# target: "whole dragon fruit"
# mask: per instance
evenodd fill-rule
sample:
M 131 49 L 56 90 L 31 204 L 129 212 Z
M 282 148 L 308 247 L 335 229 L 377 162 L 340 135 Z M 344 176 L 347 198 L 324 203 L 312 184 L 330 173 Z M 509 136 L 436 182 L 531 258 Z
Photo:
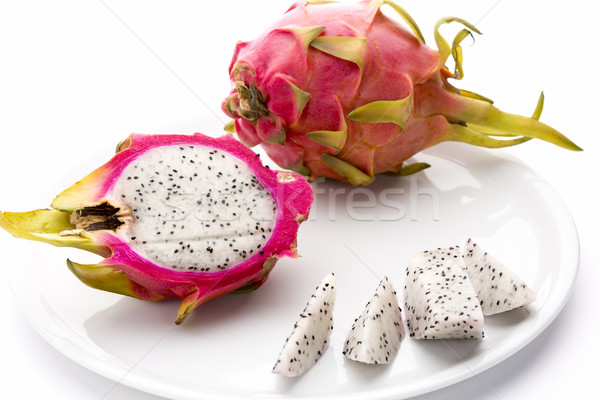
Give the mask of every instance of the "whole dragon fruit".
M 301 176 L 291 172 L 273 171 L 263 166 L 258 156 L 230 135 L 214 138 L 202 135 L 142 135 L 134 134 L 118 146 L 117 153 L 110 161 L 58 195 L 52 203 L 52 208 L 20 213 L 0 213 L 0 226 L 15 236 L 44 242 L 57 246 L 72 246 L 96 253 L 106 258 L 97 265 L 83 265 L 67 260 L 69 268 L 81 281 L 92 287 L 145 300 L 159 300 L 167 298 L 183 298 L 176 322 L 181 323 L 196 307 L 209 300 L 230 292 L 254 289 L 264 283 L 279 257 L 296 257 L 296 236 L 300 223 L 307 217 L 313 198 L 312 189 Z
M 282 18 L 252 42 L 238 42 L 229 69 L 233 90 L 222 106 L 224 112 L 235 119 L 234 126 L 239 138 L 250 147 L 261 144 L 269 156 L 280 166 L 311 177 L 324 176 L 360 185 L 371 183 L 377 173 L 411 174 L 429 166 L 423 162 L 405 166 L 403 162 L 419 151 L 444 141 L 457 141 L 490 148 L 516 145 L 535 137 L 572 150 L 582 150 L 558 131 L 538 121 L 543 105 L 542 95 L 532 118 L 505 113 L 493 106 L 489 99 L 471 92 L 455 88 L 448 82 L 449 78 L 463 78 L 461 41 L 473 33 L 479 33 L 476 27 L 459 18 L 443 18 L 436 24 L 434 34 L 438 51 L 428 48 L 415 21 L 399 6 L 388 0 L 364 0 L 354 4 L 341 4 L 320 0 L 300 0 L 291 7 Z M 440 25 L 457 21 L 465 26 L 450 44 L 439 33 Z M 385 16 L 379 9 L 386 4 L 395 9 L 413 31 L 411 32 Z M 444 63 L 451 54 L 455 63 L 455 72 L 451 73 Z

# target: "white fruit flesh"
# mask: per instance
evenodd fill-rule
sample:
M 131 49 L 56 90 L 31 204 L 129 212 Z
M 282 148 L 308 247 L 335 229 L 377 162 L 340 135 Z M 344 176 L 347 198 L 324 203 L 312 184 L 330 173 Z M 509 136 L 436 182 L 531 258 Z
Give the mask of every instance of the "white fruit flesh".
M 479 339 L 483 337 L 483 316 L 476 293 L 467 275 L 459 245 L 447 248 L 428 251 L 417 254 L 410 259 L 406 275 L 404 292 L 406 316 L 410 337 L 417 339 Z
M 514 273 L 507 268 L 499 261 L 489 254 L 470 239 L 465 242 L 464 259 L 468 274 L 478 296 L 484 316 L 500 313 L 530 304 L 536 299 L 536 294 Z
M 289 377 L 300 376 L 316 364 L 328 347 L 330 335 L 333 328 L 333 311 L 336 293 L 335 284 L 335 278 L 333 274 L 328 274 L 317 287 L 294 326 L 291 334 L 286 340 L 272 372 Z
M 258 180 L 244 162 L 224 151 L 200 145 L 174 145 L 154 148 L 147 151 L 130 163 L 116 181 L 112 194 L 114 203 L 131 210 L 132 222 L 124 225 L 119 233 L 130 245 L 132 249 L 153 263 L 166 268 L 207 272 L 231 268 L 260 251 L 269 238 L 276 221 L 276 206 L 270 193 Z
M 401 341 L 404 336 L 404 327 L 402 317 L 402 312 L 399 306 L 397 296 L 392 284 L 387 277 L 383 278 L 373 296 L 361 314 L 356 320 L 347 336 L 344 346 L 343 354 L 348 358 L 357 361 L 370 364 L 387 364 L 391 362 L 400 348 Z

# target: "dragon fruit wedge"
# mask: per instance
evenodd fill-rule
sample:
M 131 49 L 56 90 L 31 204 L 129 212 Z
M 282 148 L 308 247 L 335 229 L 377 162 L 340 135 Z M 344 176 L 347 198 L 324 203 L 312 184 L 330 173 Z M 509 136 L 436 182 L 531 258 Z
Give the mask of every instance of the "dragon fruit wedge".
M 372 298 L 367 304 L 360 316 L 356 319 L 345 341 L 343 353 L 349 359 L 369 364 L 390 364 L 399 350 L 401 341 L 405 334 L 401 309 L 399 307 L 397 295 L 388 277 L 384 277 Z
M 484 318 L 477 295 L 468 277 L 463 258 L 459 246 L 455 246 L 418 253 L 410 259 L 406 274 L 404 291 L 407 326 L 409 330 L 410 337 L 417 339 L 481 339 L 483 335 L 483 328 Z
M 295 377 L 303 374 L 317 363 L 328 347 L 333 325 L 333 311 L 336 294 L 334 273 L 329 273 L 318 285 L 294 326 L 282 349 L 274 366 L 272 372 L 288 377 Z
M 175 323 L 180 324 L 196 307 L 209 300 L 233 291 L 251 290 L 261 286 L 279 257 L 296 257 L 296 236 L 299 225 L 307 216 L 313 199 L 312 189 L 301 176 L 291 172 L 273 171 L 263 166 L 258 156 L 230 135 L 214 138 L 202 135 L 145 135 L 133 134 L 118 146 L 117 153 L 110 161 L 58 195 L 52 203 L 52 208 L 20 213 L 0 213 L 0 226 L 15 236 L 44 242 L 57 246 L 70 246 L 94 252 L 106 258 L 97 265 L 83 265 L 67 260 L 70 270 L 82 281 L 91 287 L 147 300 L 183 298 Z
M 536 295 L 518 276 L 507 268 L 499 261 L 484 250 L 469 238 L 465 243 L 464 258 L 467 272 L 474 288 L 477 293 L 484 316 L 491 315 L 507 311 L 527 305 L 535 301 Z
M 269 156 L 280 166 L 313 178 L 323 176 L 361 185 L 371 183 L 377 173 L 407 175 L 429 167 L 424 163 L 404 164 L 405 160 L 424 149 L 444 141 L 455 141 L 491 148 L 515 145 L 536 137 L 571 150 L 582 150 L 558 131 L 538 121 L 543 107 L 543 95 L 531 118 L 506 113 L 496 108 L 487 97 L 453 87 L 448 78 L 460 79 L 463 75 L 461 41 L 474 33 L 480 33 L 475 26 L 459 18 L 443 18 L 435 26 L 434 35 L 438 51 L 428 47 L 416 23 L 401 7 L 389 0 L 364 0 L 353 4 L 314 0 L 299 0 L 281 18 L 255 40 L 237 43 L 229 69 L 232 91 L 222 104 L 223 111 L 233 119 L 238 137 L 249 146 L 261 144 Z M 439 32 L 440 25 L 456 22 L 464 25 L 450 45 Z M 389 5 L 400 15 L 410 29 L 406 29 L 380 12 L 382 5 Z M 454 60 L 454 74 L 444 65 L 451 54 Z

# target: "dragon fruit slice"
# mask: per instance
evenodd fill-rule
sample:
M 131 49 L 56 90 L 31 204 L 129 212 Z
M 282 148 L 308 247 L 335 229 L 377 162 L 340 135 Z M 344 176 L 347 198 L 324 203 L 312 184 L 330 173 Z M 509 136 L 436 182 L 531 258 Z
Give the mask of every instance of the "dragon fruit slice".
M 537 138 L 571 150 L 582 150 L 558 131 L 538 121 L 544 104 L 542 95 L 531 118 L 506 113 L 496 108 L 487 97 L 453 87 L 448 78 L 461 79 L 463 75 L 461 41 L 474 33 L 480 33 L 475 26 L 459 18 L 443 18 L 435 25 L 434 34 L 438 52 L 427 46 L 416 23 L 401 7 L 389 0 L 365 0 L 352 4 L 327 1 L 301 0 L 291 6 L 284 16 L 253 41 L 237 43 L 229 69 L 232 91 L 222 104 L 223 111 L 234 120 L 234 127 L 240 139 L 249 146 L 261 144 L 271 158 L 280 166 L 311 177 L 325 176 L 359 185 L 369 184 L 378 173 L 411 174 L 428 167 L 425 163 L 404 164 L 405 160 L 424 149 L 444 141 L 455 141 L 491 148 L 510 146 Z M 464 26 L 450 45 L 439 32 L 440 25 L 456 22 Z M 411 32 L 384 15 L 379 9 L 384 5 L 390 5 L 407 22 Z M 453 73 L 444 65 L 451 54 L 456 68 Z
M 484 316 L 491 315 L 507 311 L 527 305 L 535 301 L 536 295 L 518 276 L 507 268 L 493 256 L 489 254 L 474 242 L 470 238 L 465 242 L 464 259 L 468 275 L 478 296 Z
M 343 354 L 348 358 L 357 361 L 370 364 L 390 364 L 399 350 L 401 341 L 405 334 L 402 315 L 402 311 L 399 306 L 397 296 L 392 284 L 386 275 L 381 281 L 375 293 L 353 325 L 347 336 L 344 346 Z
M 407 324 L 409 331 L 410 337 L 417 339 L 479 339 L 483 337 L 483 327 L 484 319 L 477 295 L 468 277 L 463 258 L 458 245 L 419 253 L 412 257 L 407 268 L 404 292 Z
M 214 138 L 202 135 L 132 135 L 117 148 L 118 152 L 110 161 L 58 195 L 52 203 L 52 208 L 22 213 L 0 213 L 0 226 L 17 237 L 84 249 L 106 257 L 98 265 L 83 265 L 68 260 L 68 266 L 79 279 L 91 287 L 147 300 L 160 300 L 166 298 L 183 298 L 176 322 L 181 323 L 196 307 L 209 300 L 230 292 L 255 289 L 263 283 L 279 257 L 296 257 L 296 236 L 299 225 L 307 216 L 313 199 L 312 189 L 301 176 L 289 172 L 273 171 L 263 166 L 258 156 L 230 135 Z
M 289 377 L 300 376 L 316 364 L 329 346 L 329 340 L 333 327 L 333 311 L 336 294 L 335 283 L 335 277 L 332 272 L 326 276 L 317 287 L 294 326 L 282 349 L 274 366 L 272 372 L 278 374 Z

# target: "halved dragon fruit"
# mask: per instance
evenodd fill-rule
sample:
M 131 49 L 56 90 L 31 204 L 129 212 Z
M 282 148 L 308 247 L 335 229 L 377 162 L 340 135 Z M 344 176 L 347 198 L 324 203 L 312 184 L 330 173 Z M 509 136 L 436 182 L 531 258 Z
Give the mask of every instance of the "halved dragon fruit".
M 487 97 L 453 87 L 448 81 L 449 77 L 459 79 L 463 77 L 461 41 L 474 33 L 480 33 L 475 26 L 459 18 L 443 18 L 435 25 L 434 34 L 438 52 L 428 47 L 418 26 L 405 10 L 390 0 L 364 0 L 357 3 L 337 3 L 333 1 L 299 0 L 283 16 L 255 40 L 237 43 L 229 69 L 232 91 L 222 104 L 223 111 L 232 118 L 239 138 L 249 146 L 261 144 L 268 154 L 278 165 L 311 177 L 325 176 L 359 185 L 367 185 L 380 173 L 410 174 L 428 167 L 424 162 L 404 166 L 405 161 L 419 151 L 444 141 L 457 141 L 484 147 L 504 147 L 522 143 L 532 138 L 537 138 L 571 150 L 582 150 L 558 131 L 538 121 L 544 104 L 542 96 L 531 118 L 506 113 L 496 108 Z M 440 25 L 457 22 L 464 26 L 450 45 L 439 32 Z M 379 8 L 388 4 L 403 18 L 412 32 L 385 16 Z M 454 60 L 455 72 L 451 73 L 445 64 L 451 54 Z
M 274 366 L 272 372 L 288 377 L 295 377 L 303 374 L 315 365 L 328 348 L 333 325 L 333 311 L 336 297 L 335 278 L 334 273 L 329 273 L 318 285 L 295 324 L 291 333 L 286 340 Z
M 209 300 L 230 292 L 255 289 L 263 283 L 279 257 L 296 257 L 296 237 L 299 225 L 307 216 L 313 199 L 312 189 L 301 176 L 294 173 L 271 170 L 263 166 L 258 156 L 230 135 L 214 138 L 203 135 L 133 135 L 117 147 L 118 152 L 110 161 L 58 195 L 52 203 L 52 208 L 21 213 L 0 213 L 0 226 L 15 236 L 62 246 L 78 247 L 98 254 L 106 258 L 97 265 L 83 265 L 68 260 L 68 266 L 79 279 L 91 287 L 147 300 L 160 300 L 166 298 L 183 298 L 175 323 L 181 323 L 196 307 Z
M 415 255 L 410 259 L 406 272 L 404 293 L 407 325 L 411 339 L 479 339 L 483 337 L 483 328 L 484 318 L 477 295 L 468 277 L 463 258 L 458 245 L 446 248 L 439 248 L 435 250 L 422 252 Z
M 465 242 L 464 251 L 464 260 L 467 272 L 474 288 L 478 296 L 484 316 L 492 315 L 528 305 L 536 300 L 536 294 L 513 272 L 508 269 L 498 260 L 483 249 L 470 239 Z
M 347 336 L 344 346 L 343 354 L 349 359 L 369 364 L 390 364 L 400 348 L 401 341 L 405 334 L 402 315 L 402 311 L 399 306 L 397 295 L 391 282 L 387 276 L 382 279 L 373 296 L 353 325 Z

